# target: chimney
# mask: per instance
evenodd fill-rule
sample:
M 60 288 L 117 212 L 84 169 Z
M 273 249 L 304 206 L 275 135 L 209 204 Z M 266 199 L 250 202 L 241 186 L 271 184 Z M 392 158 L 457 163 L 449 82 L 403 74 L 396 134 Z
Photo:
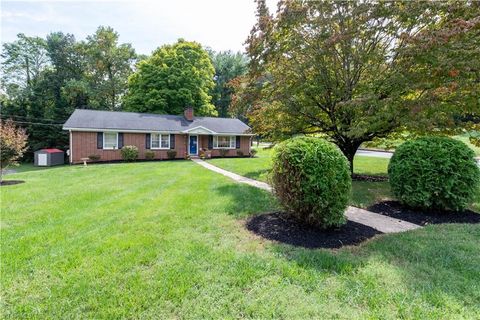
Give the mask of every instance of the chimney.
M 184 116 L 187 121 L 193 121 L 194 115 L 193 111 L 193 107 L 188 107 L 186 108 L 185 108 L 184 112 Z

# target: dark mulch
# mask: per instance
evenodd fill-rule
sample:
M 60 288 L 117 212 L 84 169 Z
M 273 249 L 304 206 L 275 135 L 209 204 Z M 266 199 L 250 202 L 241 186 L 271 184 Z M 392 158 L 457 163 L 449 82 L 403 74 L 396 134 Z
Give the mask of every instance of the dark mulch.
M 384 215 L 421 225 L 448 223 L 468 223 L 473 224 L 480 223 L 480 214 L 470 210 L 466 210 L 462 212 L 442 211 L 439 210 L 435 211 L 423 211 L 419 209 L 406 208 L 397 201 L 383 201 L 370 206 L 367 210 Z
M 26 182 L 22 180 L 4 180 L 0 182 L 0 186 L 4 186 L 20 184 Z
M 381 233 L 374 229 L 355 222 L 349 221 L 342 227 L 326 230 L 306 225 L 294 218 L 284 213 L 278 212 L 251 217 L 246 223 L 247 229 L 256 234 L 264 238 L 295 246 L 310 248 L 339 248 L 349 245 L 356 245 Z
M 377 182 L 388 181 L 388 177 L 386 176 L 367 175 L 363 174 L 353 174 L 352 177 L 353 180 L 358 181 L 364 181 Z

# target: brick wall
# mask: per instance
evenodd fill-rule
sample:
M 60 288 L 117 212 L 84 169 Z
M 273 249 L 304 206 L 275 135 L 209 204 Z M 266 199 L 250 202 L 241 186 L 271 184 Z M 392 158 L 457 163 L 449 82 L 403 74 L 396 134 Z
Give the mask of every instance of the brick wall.
M 72 155 L 72 163 L 78 163 L 83 162 L 79 159 L 88 157 L 91 155 L 100 155 L 100 161 L 109 161 L 122 160 L 121 154 L 120 150 L 109 150 L 97 149 L 97 132 L 82 132 L 74 131 L 71 136 L 73 141 L 71 141 L 72 147 L 71 153 Z M 167 159 L 167 150 L 154 150 L 146 149 L 145 141 L 146 137 L 146 133 L 124 133 L 124 146 L 129 145 L 137 146 L 139 150 L 139 159 L 145 159 L 145 151 L 153 151 L 155 154 L 155 159 Z M 187 135 L 175 135 L 175 149 L 177 152 L 176 158 L 185 158 L 186 150 Z
M 120 150 L 109 150 L 97 149 L 97 132 L 85 132 L 73 131 L 71 135 L 72 139 L 72 163 L 81 163 L 81 158 L 87 158 L 91 155 L 100 155 L 100 161 L 111 161 L 122 160 L 121 154 Z M 167 150 L 153 150 L 145 148 L 145 133 L 124 133 L 124 146 L 129 145 L 137 146 L 139 150 L 139 159 L 145 159 L 145 151 L 153 151 L 155 154 L 155 159 L 168 159 Z M 175 149 L 177 152 L 176 158 L 185 158 L 187 153 L 188 141 L 188 135 L 184 134 L 177 134 L 175 137 Z M 240 149 L 229 149 L 227 156 L 232 157 L 237 156 L 237 151 L 241 150 L 244 155 L 248 155 L 250 151 L 250 136 L 240 136 Z M 208 136 L 204 135 L 199 135 L 198 146 L 199 149 L 208 149 Z M 220 152 L 217 148 L 212 151 L 212 156 L 216 157 L 220 156 Z

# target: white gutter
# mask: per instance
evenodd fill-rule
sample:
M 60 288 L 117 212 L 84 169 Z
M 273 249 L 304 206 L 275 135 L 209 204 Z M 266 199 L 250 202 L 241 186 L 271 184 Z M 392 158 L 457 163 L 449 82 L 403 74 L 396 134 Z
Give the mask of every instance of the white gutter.
M 70 132 L 74 131 L 91 132 L 114 132 L 137 133 L 151 133 L 174 134 L 184 134 L 189 133 L 184 131 L 169 131 L 147 130 L 137 129 L 133 130 L 129 129 L 122 129 L 120 128 L 116 129 L 94 128 L 83 128 L 67 127 L 63 127 L 62 130 L 69 130 Z M 233 132 L 215 133 L 212 131 L 211 135 L 227 135 L 250 136 L 255 136 L 255 134 L 235 133 Z

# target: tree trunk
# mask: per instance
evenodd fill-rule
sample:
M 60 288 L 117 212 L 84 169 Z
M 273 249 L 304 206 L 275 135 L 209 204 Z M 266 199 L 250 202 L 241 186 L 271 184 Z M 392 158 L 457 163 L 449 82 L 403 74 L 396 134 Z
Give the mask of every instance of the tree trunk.
M 343 142 L 337 142 L 337 144 L 341 150 L 342 152 L 346 157 L 350 164 L 350 170 L 352 177 L 354 173 L 354 157 L 356 153 L 362 142 L 362 141 L 349 140 L 348 138 L 343 137 Z

